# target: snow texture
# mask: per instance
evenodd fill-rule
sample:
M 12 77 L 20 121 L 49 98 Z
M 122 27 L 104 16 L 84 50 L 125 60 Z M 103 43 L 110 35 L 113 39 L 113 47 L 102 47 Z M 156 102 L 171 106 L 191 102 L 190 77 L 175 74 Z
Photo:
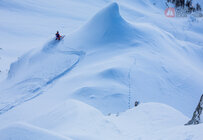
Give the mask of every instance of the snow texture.
M 203 80 L 203 25 L 203 19 L 191 16 L 184 18 L 168 18 L 164 15 L 164 11 L 167 7 L 164 1 L 156 0 L 119 0 L 115 1 L 109 0 L 60 0 L 60 2 L 56 0 L 25 0 L 21 1 L 13 0 L 0 0 L 0 15 L 1 19 L 0 26 L 0 71 L 0 139 L 7 140 L 11 139 L 20 140 L 34 139 L 45 140 L 67 140 L 71 139 L 76 140 L 136 140 L 158 140 L 202 140 L 203 124 L 183 126 L 191 117 L 197 102 L 202 94 Z M 57 29 L 66 37 L 59 41 L 53 38 Z M 135 101 L 140 101 L 139 105 L 134 107 Z
M 4 128 L 0 130 L 0 134 L 1 140 L 9 140 L 13 139 L 18 140 L 37 140 L 35 139 L 42 140 L 48 139 L 51 140 L 71 140 L 71 139 L 55 134 L 52 132 L 50 132 L 41 128 L 35 127 L 31 125 L 19 123 L 17 123 L 10 126 Z

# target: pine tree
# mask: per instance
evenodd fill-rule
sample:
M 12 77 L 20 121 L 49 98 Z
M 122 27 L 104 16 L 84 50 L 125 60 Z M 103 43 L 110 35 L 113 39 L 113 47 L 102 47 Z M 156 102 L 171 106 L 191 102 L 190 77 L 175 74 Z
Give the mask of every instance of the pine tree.
M 192 5 L 191 0 L 187 0 L 186 3 L 186 7 L 190 8 Z
M 181 4 L 181 8 L 182 6 L 184 9 L 185 4 L 185 0 L 180 0 Z
M 181 6 L 181 1 L 180 0 L 176 0 L 175 4 L 176 8 Z
M 173 3 L 177 9 L 178 8 L 180 7 L 184 9 L 186 6 L 187 11 L 185 12 L 190 13 L 197 11 L 201 11 L 202 10 L 200 5 L 198 2 L 194 8 L 193 5 L 193 0 L 167 0 L 168 3 Z
M 201 11 L 201 7 L 199 3 L 197 3 L 196 6 L 196 11 Z
M 192 4 L 192 0 L 187 0 L 186 3 L 186 7 L 188 8 L 188 12 L 191 13 L 193 10 Z

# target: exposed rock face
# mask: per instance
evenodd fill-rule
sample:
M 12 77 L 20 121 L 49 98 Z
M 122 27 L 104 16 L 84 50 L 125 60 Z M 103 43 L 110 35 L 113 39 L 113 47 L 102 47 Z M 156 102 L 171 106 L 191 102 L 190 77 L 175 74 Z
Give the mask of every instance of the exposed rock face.
M 202 95 L 199 102 L 198 106 L 196 108 L 195 113 L 194 111 L 193 116 L 191 120 L 186 124 L 184 125 L 189 125 L 202 123 L 203 115 L 202 116 L 203 104 L 203 93 Z

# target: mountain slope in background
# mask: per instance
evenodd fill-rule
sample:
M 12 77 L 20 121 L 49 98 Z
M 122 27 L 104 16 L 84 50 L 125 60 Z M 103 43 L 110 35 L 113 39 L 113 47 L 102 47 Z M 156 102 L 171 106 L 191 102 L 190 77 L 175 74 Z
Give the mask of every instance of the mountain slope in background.
M 40 35 L 28 35 L 24 45 L 20 46 L 19 52 L 24 54 L 10 65 L 7 79 L 2 78 L 0 88 L 0 121 L 3 127 L 0 131 L 5 140 L 9 139 L 6 133 L 12 129 L 12 134 L 16 134 L 16 129 L 7 125 L 17 122 L 24 122 L 31 125 L 29 127 L 22 125 L 16 127 L 22 129 L 21 137 L 28 137 L 23 133 L 28 131 L 37 135 L 43 135 L 49 137 L 54 132 L 60 135 L 74 139 L 80 140 L 111 139 L 171 139 L 179 137 L 181 139 L 202 139 L 201 129 L 203 125 L 185 127 L 184 124 L 189 120 L 187 116 L 191 116 L 193 111 L 200 96 L 203 85 L 202 59 L 203 55 L 202 40 L 202 29 L 201 25 L 203 21 L 201 18 L 193 20 L 189 17 L 184 19 L 170 19 L 164 16 L 165 4 L 159 1 L 145 1 L 119 0 L 118 3 L 112 3 L 102 8 L 108 1 L 102 1 L 94 2 L 90 0 L 83 2 L 79 0 L 74 2 L 68 1 L 62 1 L 59 3 L 53 0 L 50 4 L 46 1 L 42 2 L 38 1 L 32 2 L 29 0 L 22 2 L 13 1 L 9 2 L 3 1 L 0 6 L 3 7 L 10 7 L 7 9 L 3 8 L 0 12 L 5 13 L 4 20 L 8 22 L 6 16 L 12 12 L 20 16 L 23 21 L 35 18 L 42 22 L 37 30 Z M 35 39 L 42 38 L 36 45 L 40 46 L 46 34 L 43 25 L 47 25 L 47 29 L 57 28 L 62 30 L 67 36 L 59 42 L 53 39 L 42 47 L 37 47 L 26 53 L 24 52 L 34 46 L 24 49 L 26 44 L 30 44 L 31 38 Z M 12 51 L 12 46 L 7 47 L 3 47 L 4 55 L 4 62 L 9 62 L 15 58 Z M 16 42 L 19 26 L 13 27 L 16 34 L 9 35 L 11 31 L 3 28 L 5 23 L 0 23 L 3 25 L 0 32 L 6 32 L 8 36 L 12 36 Z M 78 11 L 84 11 L 90 8 L 90 10 L 85 16 L 79 12 L 73 13 L 64 11 L 68 8 L 77 11 L 73 6 L 82 8 Z M 159 102 L 157 103 L 145 103 L 140 105 L 136 108 L 133 107 L 136 100 L 142 102 Z M 52 6 L 56 4 L 62 8 L 56 12 Z M 87 18 L 92 16 L 91 12 L 96 13 L 97 9 L 102 9 L 87 21 Z M 68 34 L 70 27 L 75 28 L 72 33 Z M 33 22 L 28 25 L 28 29 L 36 24 Z M 55 23 L 52 18 L 57 19 L 60 25 Z M 42 19 L 45 17 L 51 21 L 46 22 Z M 22 11 L 29 11 L 29 14 L 22 14 Z M 11 45 L 4 40 L 3 45 Z M 176 132 L 170 137 L 166 137 L 172 132 Z M 26 31 L 30 33 L 37 31 L 31 30 Z M 92 5 L 87 7 L 86 2 Z M 6 68 L 3 74 L 6 75 Z M 37 15 L 40 11 L 42 15 Z M 129 108 L 133 109 L 126 111 Z M 20 36 L 23 37 L 28 34 Z

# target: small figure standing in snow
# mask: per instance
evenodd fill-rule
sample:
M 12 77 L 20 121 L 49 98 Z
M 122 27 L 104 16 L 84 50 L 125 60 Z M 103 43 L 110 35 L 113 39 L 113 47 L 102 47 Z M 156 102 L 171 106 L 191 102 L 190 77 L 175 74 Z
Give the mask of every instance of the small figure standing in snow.
M 55 33 L 56 37 L 56 40 L 60 40 L 61 36 L 59 33 L 59 31 L 57 31 L 56 35 Z
M 135 106 L 136 108 L 139 104 L 139 101 L 135 101 Z

